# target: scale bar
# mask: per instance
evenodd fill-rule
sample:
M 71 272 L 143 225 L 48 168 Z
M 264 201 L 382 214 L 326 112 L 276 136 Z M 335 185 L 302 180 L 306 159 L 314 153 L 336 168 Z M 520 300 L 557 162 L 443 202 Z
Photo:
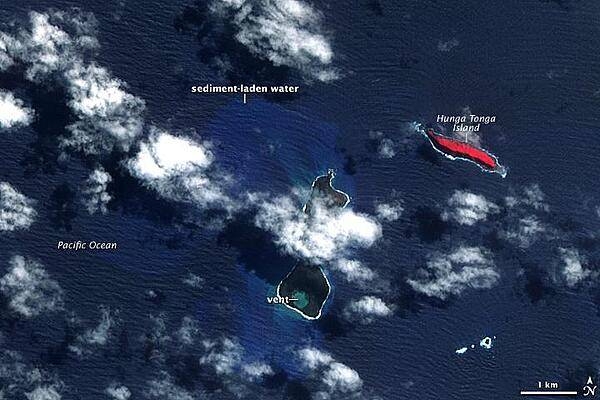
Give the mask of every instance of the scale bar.
M 556 396 L 577 396 L 578 392 L 576 391 L 521 391 L 520 394 L 523 395 L 530 395 L 549 396 L 553 395 Z

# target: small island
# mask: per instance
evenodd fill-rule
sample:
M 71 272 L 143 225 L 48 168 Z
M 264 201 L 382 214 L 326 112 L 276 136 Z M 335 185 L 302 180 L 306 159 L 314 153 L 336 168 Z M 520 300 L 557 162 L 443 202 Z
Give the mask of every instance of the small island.
M 321 316 L 322 310 L 329 296 L 331 289 L 328 279 L 320 266 L 300 261 L 277 286 L 277 296 L 284 298 L 288 297 L 290 301 L 282 304 L 306 318 L 312 320 L 317 319 Z M 329 169 L 325 175 L 319 176 L 313 182 L 310 196 L 302 210 L 310 218 L 316 203 L 327 208 L 345 208 L 350 201 L 350 197 L 345 193 L 333 187 L 332 182 L 335 177 L 334 170 Z
M 434 150 L 440 153 L 451 160 L 464 160 L 478 165 L 483 172 L 496 173 L 505 178 L 507 174 L 507 169 L 500 164 L 496 156 L 484 149 L 478 147 L 470 143 L 437 133 L 431 128 L 425 130 L 419 126 L 417 126 L 418 131 L 422 133 L 429 141 Z

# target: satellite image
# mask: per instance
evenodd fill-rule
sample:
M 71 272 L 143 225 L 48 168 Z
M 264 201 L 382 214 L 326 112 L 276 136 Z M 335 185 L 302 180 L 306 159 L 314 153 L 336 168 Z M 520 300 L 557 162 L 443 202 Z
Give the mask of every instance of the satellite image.
M 437 400 L 600 399 L 600 117 L 600 0 L 0 0 L 0 400 Z

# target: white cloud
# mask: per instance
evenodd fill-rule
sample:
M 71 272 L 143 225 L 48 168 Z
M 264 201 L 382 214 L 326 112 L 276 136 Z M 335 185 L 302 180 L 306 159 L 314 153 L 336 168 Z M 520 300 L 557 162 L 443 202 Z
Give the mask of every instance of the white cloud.
M 342 258 L 336 261 L 331 264 L 331 269 L 339 272 L 343 274 L 348 282 L 352 282 L 362 284 L 371 281 L 375 278 L 376 274 L 369 268 L 363 265 L 360 261 L 356 260 L 351 260 Z
M 7 42 L 11 41 L 13 39 L 1 31 L 0 33 L 0 71 L 5 71 L 14 64 L 13 58 L 9 55 Z
M 15 97 L 11 92 L 0 90 L 0 129 L 7 129 L 22 126 L 27 126 L 32 122 L 34 113 L 31 109 L 25 106 L 23 101 Z
M 328 365 L 334 361 L 332 356 L 327 353 L 312 347 L 308 347 L 298 350 L 297 355 L 300 360 L 306 368 L 313 370 L 322 366 Z
M 244 355 L 245 351 L 236 338 L 229 338 L 225 337 L 218 340 L 203 340 L 203 345 L 205 353 L 199 360 L 200 364 L 211 367 L 217 375 L 223 379 L 229 391 L 238 394 L 244 391 L 247 383 L 257 382 L 274 373 L 273 368 L 268 364 L 264 362 L 255 360 L 250 361 L 245 359 Z
M 326 261 L 342 258 L 350 248 L 359 247 L 370 247 L 381 235 L 381 227 L 377 221 L 365 214 L 357 213 L 348 208 L 328 208 L 317 201 L 313 201 L 311 216 L 301 212 L 299 205 L 291 197 L 282 196 L 269 200 L 258 201 L 258 210 L 255 220 L 257 226 L 273 233 L 276 238 L 276 242 L 287 253 L 317 262 Z
M 233 12 L 233 21 L 237 28 L 236 39 L 258 57 L 270 60 L 275 66 L 287 66 L 297 69 L 308 78 L 327 82 L 338 78 L 338 74 L 331 65 L 334 57 L 330 42 L 322 32 L 321 23 L 321 16 L 310 4 L 297 0 L 249 0 L 221 1 L 215 0 L 212 5 L 217 14 L 225 10 Z M 223 18 L 232 18 L 227 15 Z
M 7 182 L 0 182 L 0 231 L 12 231 L 26 229 L 32 224 L 37 214 L 33 207 L 33 201 L 29 199 L 19 192 Z
M 587 261 L 576 249 L 571 249 L 561 248 L 560 250 L 564 264 L 562 272 L 568 286 L 570 287 L 574 287 L 583 281 L 589 278 L 597 278 L 598 273 L 587 268 L 584 267 Z
M 156 379 L 149 382 L 149 386 L 146 392 L 147 397 L 151 399 L 162 400 L 194 400 L 194 396 L 184 389 L 175 384 L 170 376 L 165 373 L 163 373 L 160 379 Z
M 384 221 L 392 222 L 398 220 L 402 214 L 404 210 L 400 202 L 396 202 L 392 203 L 381 203 L 376 205 L 376 209 L 375 211 L 378 219 Z
M 132 174 L 157 192 L 163 197 L 180 201 L 189 201 L 203 208 L 211 206 L 229 209 L 234 207 L 233 201 L 223 192 L 222 184 L 228 180 L 227 175 L 215 176 L 213 165 L 214 157 L 207 142 L 197 143 L 189 138 L 176 136 L 152 126 L 150 136 L 147 141 L 141 143 L 139 151 L 136 156 L 128 161 L 127 165 Z
M 131 393 L 130 391 L 126 386 L 122 385 L 118 385 L 114 383 L 105 389 L 105 393 L 113 399 L 116 400 L 127 400 L 131 397 Z
M 243 365 L 242 372 L 248 381 L 258 381 L 262 379 L 266 376 L 269 376 L 274 374 L 273 368 L 269 365 L 265 363 L 261 362 L 254 362 L 249 364 Z
M 221 375 L 225 374 L 228 375 L 233 373 L 235 368 L 241 364 L 242 359 L 243 349 L 238 342 L 229 338 L 224 338 L 220 341 L 215 342 L 211 341 L 204 341 L 203 344 L 208 353 L 200 358 L 200 364 L 212 366 L 217 374 Z
M 56 377 L 44 370 L 37 367 L 26 364 L 22 356 L 17 352 L 3 349 L 0 353 L 0 380 L 2 383 L 2 390 L 0 390 L 0 400 L 3 392 L 7 399 L 22 399 L 27 398 L 33 400 L 59 400 L 61 390 L 64 385 Z
M 6 50 L 13 60 L 23 62 L 27 67 L 26 76 L 30 81 L 39 82 L 54 73 L 62 71 L 69 67 L 74 60 L 87 50 L 96 48 L 98 43 L 95 37 L 95 21 L 91 14 L 58 12 L 40 13 L 32 11 L 29 15 L 31 27 L 27 30 L 23 29 L 15 36 L 3 34 Z
M 547 231 L 547 227 L 535 215 L 531 215 L 518 219 L 516 226 L 510 227 L 500 233 L 502 237 L 522 248 L 527 248 L 540 238 Z
M 418 271 L 417 278 L 406 280 L 414 290 L 427 296 L 445 299 L 451 295 L 458 295 L 468 288 L 477 289 L 492 288 L 500 278 L 488 251 L 482 248 L 461 246 L 448 255 L 436 255 L 427 262 L 427 267 Z
M 142 131 L 143 123 L 144 101 L 125 91 L 125 83 L 111 76 L 109 71 L 93 62 L 86 62 L 86 53 L 99 46 L 95 36 L 96 21 L 91 14 L 68 12 L 53 12 L 44 13 L 30 12 L 31 29 L 21 29 L 15 37 L 2 32 L 0 41 L 13 62 L 24 64 L 27 68 L 25 75 L 29 80 L 39 83 L 48 80 L 59 83 L 67 90 L 68 96 L 67 103 L 77 119 L 67 128 L 72 135 L 61 138 L 61 145 L 65 148 L 74 148 L 89 154 L 96 154 L 117 149 L 126 151 Z
M 50 386 L 41 386 L 36 388 L 32 391 L 26 394 L 27 400 L 60 400 L 61 396 L 56 390 L 56 389 Z
M 93 214 L 99 211 L 104 214 L 108 212 L 107 205 L 112 197 L 108 194 L 107 189 L 108 185 L 112 180 L 111 176 L 99 165 L 89 176 L 84 189 L 84 197 L 85 195 L 84 203 L 89 213 Z
M 392 139 L 388 138 L 383 138 L 380 142 L 378 146 L 378 155 L 382 158 L 389 159 L 393 158 L 396 154 L 396 145 Z
M 200 331 L 197 321 L 190 317 L 188 315 L 182 319 L 181 325 L 177 333 L 177 337 L 181 343 L 186 345 L 190 345 L 194 344 L 196 337 Z
M 447 202 L 449 208 L 442 213 L 443 220 L 453 220 L 462 225 L 472 226 L 478 222 L 486 220 L 489 215 L 499 212 L 499 207 L 491 201 L 487 200 L 484 196 L 475 194 L 467 191 L 456 190 Z
M 359 299 L 352 301 L 345 307 L 344 312 L 345 317 L 350 320 L 358 319 L 364 323 L 371 323 L 375 318 L 388 317 L 393 313 L 393 307 L 386 304 L 384 301 L 377 297 L 371 296 L 364 296 Z
M 62 291 L 57 282 L 51 279 L 40 263 L 31 259 L 27 259 L 21 256 L 14 256 L 10 261 L 10 268 L 7 274 L 0 278 L 0 292 L 9 299 L 9 305 L 12 310 L 26 317 L 34 317 L 46 311 L 55 311 L 61 309 L 63 305 L 62 295 Z
M 319 377 L 329 393 L 339 392 L 347 394 L 359 392 L 362 388 L 363 383 L 358 373 L 354 370 L 346 365 L 335 360 L 331 355 L 327 353 L 312 347 L 307 347 L 298 350 L 296 354 L 303 366 L 309 370 L 314 372 Z
M 202 288 L 205 282 L 205 279 L 191 272 L 183 279 L 183 283 L 193 288 L 198 289 Z
M 77 61 L 64 73 L 71 99 L 68 103 L 74 114 L 78 117 L 77 121 L 68 127 L 73 136 L 63 139 L 63 145 L 81 150 L 87 153 L 96 154 L 111 150 L 115 147 L 126 151 L 142 132 L 143 124 L 144 101 L 124 90 L 125 84 L 112 76 L 106 69 L 95 64 L 84 65 Z
M 439 41 L 437 46 L 439 51 L 444 52 L 448 52 L 459 45 L 460 43 L 457 38 L 453 38 L 447 41 Z
M 323 376 L 323 382 L 332 390 L 337 390 L 345 393 L 360 390 L 362 386 L 362 381 L 357 372 L 344 364 L 337 362 L 333 362 L 325 372 Z
M 105 307 L 101 307 L 101 317 L 97 326 L 89 329 L 77 337 L 75 343 L 69 346 L 69 350 L 81 356 L 82 355 L 91 353 L 94 347 L 105 346 L 111 336 L 111 331 L 114 327 L 116 323 L 114 315 L 115 313 L 110 311 L 110 309 Z
M 523 188 L 523 196 L 515 195 L 507 196 L 505 200 L 507 207 L 512 208 L 520 205 L 524 205 L 532 208 L 539 211 L 549 211 L 549 205 L 545 201 L 545 196 L 538 184 L 533 184 Z

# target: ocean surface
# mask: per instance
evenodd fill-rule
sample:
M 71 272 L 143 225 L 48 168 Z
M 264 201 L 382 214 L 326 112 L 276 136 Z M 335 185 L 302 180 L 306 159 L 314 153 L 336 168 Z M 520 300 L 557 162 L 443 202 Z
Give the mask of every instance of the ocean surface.
M 306 399 L 305 375 L 289 350 L 309 344 L 324 350 L 359 373 L 367 396 L 385 399 L 518 399 L 520 389 L 534 389 L 539 381 L 560 382 L 560 387 L 580 390 L 589 374 L 596 379 L 600 354 L 598 283 L 571 288 L 558 284 L 559 247 L 585 248 L 592 270 L 600 262 L 598 166 L 600 161 L 600 2 L 592 0 L 524 0 L 480 1 L 402 0 L 315 1 L 331 38 L 341 79 L 328 83 L 305 83 L 293 73 L 288 81 L 301 85 L 300 93 L 284 101 L 250 95 L 246 105 L 237 96 L 189 94 L 189 86 L 224 80 L 201 59 L 202 46 L 195 35 L 177 31 L 174 22 L 192 0 L 3 1 L 0 5 L 0 24 L 26 20 L 29 10 L 80 8 L 96 15 L 100 46 L 96 60 L 128 85 L 129 91 L 147 102 L 146 120 L 164 128 L 213 142 L 216 162 L 235 177 L 234 193 L 265 191 L 277 196 L 296 188 L 307 190 L 315 176 L 332 167 L 338 171 L 335 186 L 352 196 L 351 208 L 357 212 L 375 213 L 375 203 L 401 200 L 404 210 L 399 220 L 383 224 L 383 237 L 373 247 L 358 252 L 357 257 L 392 283 L 386 298 L 397 307 L 394 315 L 366 325 L 344 322 L 341 312 L 348 301 L 368 293 L 335 274 L 328 274 L 334 290 L 319 321 L 307 321 L 285 309 L 266 304 L 265 299 L 294 264 L 267 244 L 242 236 L 256 234 L 249 226 L 218 230 L 182 206 L 162 200 L 132 181 L 116 182 L 116 196 L 107 214 L 89 215 L 77 199 L 77 190 L 91 170 L 82 157 L 61 160 L 47 136 L 61 129 L 61 99 L 36 99 L 44 113 L 42 124 L 0 134 L 0 181 L 7 181 L 36 201 L 39 216 L 28 231 L 0 235 L 0 269 L 3 275 L 9 258 L 18 254 L 38 259 L 63 290 L 66 311 L 25 320 L 8 316 L 5 305 L 0 316 L 1 346 L 19 351 L 27 363 L 55 373 L 64 384 L 63 399 L 106 400 L 105 388 L 115 380 L 128 386 L 133 399 L 144 398 L 149 380 L 164 368 L 207 398 L 228 399 L 236 395 L 201 377 L 192 350 L 182 350 L 166 340 L 162 365 L 147 359 L 148 335 L 156 330 L 157 318 L 167 334 L 179 329 L 183 316 L 193 316 L 205 337 L 237 336 L 248 357 L 269 360 L 293 386 L 274 381 L 273 398 Z M 439 219 L 440 210 L 455 190 L 469 190 L 498 203 L 529 185 L 539 185 L 550 211 L 541 214 L 542 222 L 553 225 L 553 241 L 541 240 L 524 249 L 497 238 L 493 228 L 455 226 Z M 468 290 L 441 303 L 413 294 L 405 281 L 436 251 L 448 251 L 460 243 L 491 248 L 501 279 L 491 290 Z M 474 113 L 497 116 L 497 123 L 483 128 L 482 141 L 510 169 L 506 178 L 482 172 L 472 164 L 444 159 L 410 129 L 411 122 L 434 123 L 437 114 L 454 115 L 467 105 Z M 68 320 L 75 314 L 86 328 L 98 323 L 102 306 L 118 312 L 114 336 L 108 344 L 87 357 L 76 357 L 66 347 L 71 334 Z M 108 253 L 58 252 L 58 240 L 116 240 L 120 251 Z M 379 157 L 376 136 L 390 138 L 397 146 L 394 158 Z M 200 290 L 182 282 L 190 272 L 205 279 Z M 477 346 L 484 336 L 495 336 L 491 350 Z M 454 350 L 473 344 L 477 347 L 459 356 Z M 455 43 L 449 51 L 439 50 L 443 43 Z M 246 398 L 263 398 L 264 394 L 249 392 Z

